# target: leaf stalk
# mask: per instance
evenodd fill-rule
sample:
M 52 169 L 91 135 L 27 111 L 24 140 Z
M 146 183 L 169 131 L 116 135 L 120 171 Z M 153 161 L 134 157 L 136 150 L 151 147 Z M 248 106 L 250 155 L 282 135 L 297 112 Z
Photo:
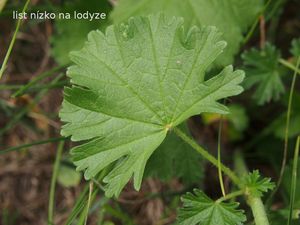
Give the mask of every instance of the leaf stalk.
M 241 181 L 231 169 L 227 167 L 223 164 L 218 162 L 218 161 L 216 158 L 203 148 L 197 143 L 178 128 L 176 127 L 175 127 L 171 130 L 173 130 L 175 134 L 188 144 L 199 153 L 206 159 L 210 162 L 215 166 L 218 167 L 218 165 L 219 165 L 221 169 L 233 182 L 236 185 L 242 189 L 243 188 L 242 183 Z
M 229 200 L 231 199 L 245 194 L 245 190 L 243 189 L 241 190 L 239 190 L 226 195 L 220 198 L 216 201 L 218 203 Z

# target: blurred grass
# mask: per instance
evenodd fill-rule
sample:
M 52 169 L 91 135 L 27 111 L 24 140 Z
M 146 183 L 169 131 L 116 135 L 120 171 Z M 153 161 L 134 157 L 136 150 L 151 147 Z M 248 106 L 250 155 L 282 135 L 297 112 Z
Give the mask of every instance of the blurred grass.
M 291 198 L 290 196 L 289 214 L 288 221 L 287 225 L 289 225 L 292 223 L 294 206 L 295 200 L 297 181 L 298 160 L 299 156 L 300 140 L 300 136 L 298 136 L 294 152 L 293 164 L 291 185 L 290 194 Z
M 22 108 L 13 116 L 12 117 L 4 127 L 0 129 L 0 136 L 1 136 L 6 132 L 14 127 L 32 108 L 35 105 L 41 100 L 43 96 L 47 94 L 47 93 L 50 88 L 49 87 L 44 89 L 43 89 L 36 95 L 31 104 L 29 104 Z M 65 74 L 61 74 L 56 77 L 50 82 L 50 85 L 53 85 L 57 83 L 64 75 Z
M 30 143 L 17 146 L 10 147 L 2 150 L 0 150 L 0 155 L 1 155 L 14 151 L 21 151 L 25 149 L 27 149 L 33 146 L 46 144 L 49 143 L 53 143 L 62 141 L 68 139 L 64 137 L 59 137 L 57 138 L 51 138 L 44 140 L 33 142 Z
M 0 0 L 0 11 L 1 13 L 3 9 L 7 1 L 8 0 Z
M 65 65 L 57 66 L 53 68 L 52 69 L 40 74 L 39 75 L 34 77 L 26 84 L 22 86 L 16 91 L 10 96 L 14 98 L 15 98 L 20 96 L 26 94 L 28 90 L 29 89 L 33 86 L 37 84 L 40 81 L 60 71 L 68 66 L 67 64 Z
M 0 71 L 0 81 L 1 79 L 3 74 L 6 68 L 7 63 L 11 53 L 18 33 L 21 25 L 22 20 L 20 19 L 19 18 L 13 35 L 13 36 L 9 46 L 3 62 Z M 23 8 L 22 13 L 24 13 L 27 9 L 28 6 L 30 2 L 30 0 L 27 0 Z
M 54 219 L 55 201 L 55 190 L 58 172 L 60 164 L 61 157 L 63 152 L 65 142 L 64 141 L 60 141 L 58 145 L 57 150 L 55 161 L 54 163 L 52 176 L 51 181 L 49 197 L 48 212 L 48 225 L 54 225 Z

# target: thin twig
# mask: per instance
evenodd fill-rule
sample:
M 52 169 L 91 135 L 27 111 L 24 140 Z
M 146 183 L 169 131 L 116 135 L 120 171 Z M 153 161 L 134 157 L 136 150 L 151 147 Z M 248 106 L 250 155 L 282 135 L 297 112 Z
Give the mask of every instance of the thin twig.
M 264 49 L 266 41 L 266 36 L 265 23 L 265 19 L 263 15 L 262 14 L 259 18 L 260 24 L 260 48 L 263 49 Z

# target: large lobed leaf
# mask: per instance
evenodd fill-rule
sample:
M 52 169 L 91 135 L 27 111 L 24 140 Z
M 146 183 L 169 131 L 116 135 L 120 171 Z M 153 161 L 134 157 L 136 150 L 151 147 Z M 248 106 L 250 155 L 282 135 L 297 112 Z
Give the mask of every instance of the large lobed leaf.
M 185 18 L 185 24 L 188 28 L 193 25 L 201 26 L 206 25 L 215 26 L 223 33 L 222 38 L 228 42 L 229 46 L 217 60 L 217 65 L 227 65 L 233 62 L 234 55 L 238 52 L 241 43 L 243 39 L 243 34 L 251 24 L 253 24 L 256 18 L 263 7 L 263 0 L 184 0 L 134 0 L 120 0 L 110 16 L 114 22 L 122 22 L 133 16 L 140 15 L 145 15 L 153 13 L 162 12 L 169 16 L 179 16 Z
M 180 225 L 194 225 L 198 224 L 205 225 L 240 225 L 247 220 L 244 214 L 243 210 L 237 209 L 238 203 L 232 202 L 234 203 L 227 203 L 214 201 L 211 199 L 201 191 L 195 188 L 194 193 L 189 193 L 185 194 L 182 198 L 183 203 L 183 207 L 179 211 L 178 219 Z
M 233 71 L 232 66 L 227 67 L 217 75 L 205 81 L 205 71 L 225 47 L 225 42 L 219 40 L 220 36 L 219 32 L 213 27 L 200 28 L 194 27 L 186 32 L 183 28 L 183 20 L 179 18 L 168 18 L 163 15 L 154 16 L 131 18 L 128 23 L 108 27 L 105 34 L 99 31 L 91 32 L 88 36 L 88 40 L 83 49 L 72 54 L 71 58 L 75 64 L 70 67 L 67 74 L 71 79 L 73 86 L 65 89 L 64 101 L 60 114 L 61 120 L 66 123 L 62 129 L 62 135 L 71 137 L 72 141 L 80 141 L 87 140 L 87 142 L 72 149 L 73 160 L 79 170 L 85 170 L 85 178 L 90 179 L 107 166 L 115 162 L 114 168 L 104 179 L 107 196 L 117 196 L 133 175 L 135 189 L 140 188 L 146 162 L 155 150 L 162 142 L 171 128 L 178 125 L 190 116 L 204 112 L 227 113 L 226 107 L 218 103 L 219 99 L 238 94 L 243 90 L 240 85 L 245 75 L 242 71 Z

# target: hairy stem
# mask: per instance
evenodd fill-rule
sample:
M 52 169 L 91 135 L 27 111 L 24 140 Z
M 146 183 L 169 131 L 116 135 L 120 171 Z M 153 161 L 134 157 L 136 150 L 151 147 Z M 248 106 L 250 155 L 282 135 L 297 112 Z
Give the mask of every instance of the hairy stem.
M 254 220 L 256 225 L 269 225 L 269 223 L 265 209 L 264 205 L 260 197 L 256 197 L 249 195 L 248 198 L 248 203 L 251 208 L 253 214 Z
M 250 193 L 247 197 L 248 203 L 252 211 L 256 225 L 269 225 L 269 223 L 263 203 L 260 197 L 252 196 Z M 203 148 L 199 145 L 192 139 L 179 129 L 176 126 L 173 130 L 177 136 L 178 136 L 189 145 L 198 152 L 206 159 L 211 162 L 214 166 L 218 167 L 218 160 Z M 233 171 L 224 165 L 225 164 L 220 163 L 220 168 L 241 190 L 230 194 L 221 198 L 216 201 L 223 201 L 235 197 L 244 193 L 244 187 L 241 181 Z M 244 176 L 248 174 L 248 170 L 244 161 L 240 153 L 237 153 L 235 157 L 236 161 L 235 165 L 238 172 L 240 176 Z
M 173 130 L 177 136 L 178 136 L 184 141 L 188 144 L 194 149 L 201 154 L 201 155 L 215 166 L 218 167 L 218 164 L 220 164 L 220 167 L 223 172 L 239 187 L 242 188 L 242 184 L 240 180 L 231 169 L 227 167 L 223 164 L 222 163 L 218 163 L 218 160 L 212 155 L 199 145 L 195 141 L 188 136 L 182 131 L 179 128 L 175 127 L 174 126 Z
M 269 225 L 268 217 L 267 216 L 264 205 L 260 197 L 253 196 L 250 194 L 248 194 L 247 197 L 247 202 L 250 207 L 251 208 L 254 219 L 256 225 Z M 237 172 L 239 176 L 244 176 L 248 174 L 248 169 L 242 155 L 239 151 L 236 151 L 235 156 L 234 154 L 235 164 L 235 169 Z

